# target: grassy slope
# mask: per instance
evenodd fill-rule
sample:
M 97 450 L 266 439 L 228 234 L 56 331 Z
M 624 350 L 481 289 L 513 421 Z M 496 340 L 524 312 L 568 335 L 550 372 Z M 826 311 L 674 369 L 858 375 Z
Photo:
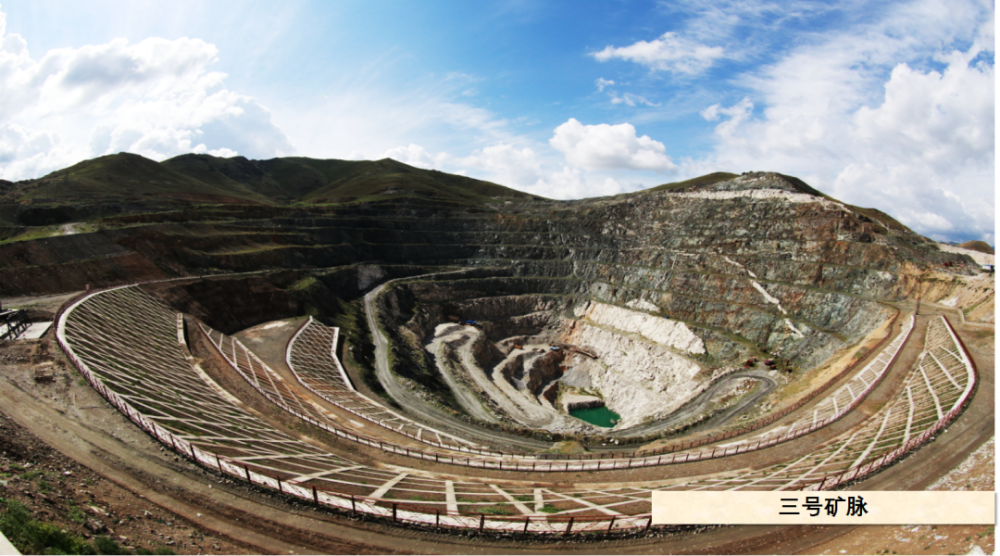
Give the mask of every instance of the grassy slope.
M 202 154 L 188 154 L 165 160 L 159 165 L 200 182 L 221 189 L 253 197 L 262 196 L 269 199 L 289 200 L 278 183 L 255 162 L 242 157 L 220 158 Z
M 254 202 L 267 201 L 265 197 L 239 184 L 233 184 L 228 187 L 218 184 L 208 184 L 138 155 L 123 153 L 84 161 L 65 169 L 54 172 L 26 186 L 22 198 L 30 199 L 47 198 L 63 201 L 109 198 L 139 198 L 153 196 L 193 195 L 227 197 Z
M 297 202 L 323 203 L 381 199 L 392 197 L 417 197 L 473 205 L 495 202 L 496 198 L 529 199 L 537 197 L 489 182 L 417 168 L 389 159 L 374 161 L 323 160 L 295 157 L 255 161 L 240 156 L 227 159 L 200 154 L 182 155 L 159 163 L 134 154 L 121 153 L 84 161 L 36 180 L 13 184 L 15 200 L 46 200 L 60 203 L 96 200 L 133 201 L 154 198 L 171 198 L 200 202 L 286 204 Z
M 177 198 L 188 201 L 242 203 L 286 204 L 297 202 L 314 203 L 333 203 L 380 200 L 402 197 L 414 197 L 461 204 L 479 205 L 494 202 L 498 199 L 523 200 L 542 198 L 489 182 L 441 172 L 416 168 L 391 159 L 372 161 L 326 160 L 301 157 L 290 157 L 256 161 L 242 157 L 222 158 L 206 155 L 183 155 L 158 163 L 135 154 L 121 153 L 84 161 L 36 180 L 1 184 L 9 201 L 48 199 L 62 204 L 95 200 L 134 201 Z M 702 187 L 739 177 L 734 173 L 716 172 L 688 180 L 660 185 L 642 192 L 681 190 L 692 187 Z M 892 231 L 920 242 L 925 240 L 882 211 L 848 205 L 853 210 L 885 225 Z M 830 198 L 799 179 L 791 176 L 783 176 L 798 189 L 804 192 Z
M 391 159 L 383 159 L 376 161 L 308 161 L 307 163 L 324 172 L 330 183 L 306 196 L 304 200 L 314 202 L 328 202 L 338 200 L 366 199 L 376 195 L 384 196 L 387 190 L 395 194 L 447 200 L 460 203 L 479 204 L 495 201 L 494 197 L 517 199 L 539 198 L 534 196 L 489 182 L 435 171 L 415 168 Z
M 987 243 L 983 241 L 976 240 L 972 240 L 958 245 L 958 247 L 972 250 L 991 255 L 995 254 L 995 250 Z

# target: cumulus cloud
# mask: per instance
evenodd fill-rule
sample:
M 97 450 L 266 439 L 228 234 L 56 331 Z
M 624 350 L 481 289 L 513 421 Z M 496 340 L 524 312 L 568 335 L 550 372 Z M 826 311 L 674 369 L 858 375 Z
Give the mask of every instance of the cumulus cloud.
M 456 164 L 485 171 L 491 180 L 505 185 L 516 187 L 528 187 L 537 183 L 543 173 L 540 161 L 533 150 L 529 148 L 519 148 L 510 144 L 497 144 L 475 151 L 470 156 L 454 160 Z
M 797 175 L 818 188 L 852 204 L 880 207 L 921 233 L 940 240 L 994 239 L 995 112 L 992 6 L 971 0 L 951 2 L 921 0 L 897 6 L 883 14 L 885 19 L 850 31 L 841 31 L 791 51 L 771 65 L 741 78 L 755 93 L 732 106 L 712 105 L 700 112 L 706 120 L 719 122 L 715 129 L 717 144 L 713 155 L 704 160 L 686 162 L 684 173 L 706 170 L 774 170 Z M 754 116 L 757 101 L 762 109 Z
M 538 155 L 538 149 L 522 145 L 501 142 L 484 148 L 476 149 L 466 156 L 454 156 L 446 152 L 433 153 L 421 145 L 411 144 L 390 149 L 383 155 L 417 167 L 438 169 L 459 175 L 471 176 L 553 199 L 567 199 L 611 195 L 643 188 L 641 183 L 623 183 L 611 172 L 594 171 L 570 164 L 561 164 L 550 155 Z M 542 146 L 541 151 L 549 150 Z
M 584 125 L 572 118 L 556 128 L 549 142 L 551 146 L 563 153 L 568 163 L 573 167 L 598 170 L 623 169 L 671 171 L 677 168 L 669 156 L 665 154 L 665 145 L 646 136 L 637 137 L 635 127 L 627 123 L 615 125 L 604 124 L 592 125 Z
M 104 44 L 50 50 L 37 61 L 30 58 L 25 40 L 17 34 L 6 34 L 6 15 L 0 14 L 0 176 L 10 180 L 34 177 L 87 158 L 126 150 L 158 160 L 188 152 L 201 152 L 264 158 L 290 153 L 294 149 L 283 132 L 271 122 L 271 113 L 253 98 L 228 90 L 223 83 L 225 75 L 208 69 L 216 61 L 217 47 L 198 39 L 183 38 L 172 40 L 151 37 L 133 45 L 123 38 Z
M 598 78 L 595 82 L 596 86 L 597 86 L 598 92 L 603 92 L 607 86 L 615 85 L 615 81 L 611 80 L 607 80 L 602 78 Z
M 563 166 L 557 170 L 547 171 L 532 184 L 518 187 L 518 189 L 552 199 L 562 200 L 613 195 L 638 188 L 634 186 L 630 188 L 612 177 L 595 175 L 570 166 Z
M 753 104 L 748 98 L 744 97 L 739 103 L 729 107 L 723 107 L 719 104 L 715 104 L 701 111 L 700 114 L 703 118 L 709 121 L 718 121 L 721 114 L 730 118 L 717 126 L 715 132 L 722 137 L 731 137 L 738 127 L 752 115 L 753 108 Z
M 383 158 L 390 158 L 409 165 L 426 169 L 440 169 L 442 166 L 450 157 L 447 153 L 441 152 L 436 155 L 432 155 L 422 146 L 411 143 L 411 145 L 396 147 L 385 152 Z
M 648 67 L 652 70 L 665 71 L 678 74 L 697 74 L 707 69 L 718 59 L 724 57 L 724 49 L 720 47 L 711 47 L 679 36 L 673 32 L 667 32 L 657 39 L 650 41 L 639 41 L 629 46 L 619 47 L 608 46 L 602 50 L 591 54 L 597 60 L 603 62 L 614 59 L 620 59 L 634 62 Z

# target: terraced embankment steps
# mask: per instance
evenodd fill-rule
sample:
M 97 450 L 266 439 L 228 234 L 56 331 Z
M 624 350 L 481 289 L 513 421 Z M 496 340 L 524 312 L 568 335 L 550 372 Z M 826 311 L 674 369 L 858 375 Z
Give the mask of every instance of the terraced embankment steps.
M 287 364 L 301 384 L 324 399 L 365 419 L 377 423 L 401 434 L 429 444 L 454 450 L 467 450 L 482 453 L 483 449 L 474 443 L 412 421 L 388 409 L 357 392 L 335 354 L 339 329 L 324 326 L 310 317 L 288 344 L 286 355 Z
M 436 523 L 442 526 L 467 526 L 478 518 L 480 527 L 515 530 L 523 526 L 522 520 L 484 519 L 483 515 L 466 515 L 478 509 L 507 503 L 510 497 L 532 496 L 546 508 L 577 515 L 577 527 L 605 529 L 605 517 L 592 520 L 586 516 L 596 507 L 592 501 L 573 502 L 573 496 L 553 490 L 551 494 L 524 487 L 505 488 L 480 481 L 449 481 L 427 478 L 414 471 L 390 471 L 355 464 L 287 436 L 241 410 L 215 388 L 184 358 L 176 313 L 135 288 L 122 288 L 93 295 L 71 307 L 60 322 L 60 338 L 75 364 L 110 401 L 155 436 L 187 456 L 223 472 L 331 506 L 420 523 Z M 603 494 L 615 500 L 600 507 L 599 515 L 620 513 L 607 507 L 631 508 L 629 514 L 643 509 L 631 496 Z M 545 532 L 566 521 L 543 513 L 528 529 Z M 615 527 L 634 526 L 647 518 L 622 516 Z M 415 505 L 403 505 L 415 499 L 425 501 L 422 510 Z M 463 516 L 448 513 L 456 503 Z M 444 509 L 427 511 L 436 501 Z M 335 484 L 338 491 L 324 490 Z
M 323 326 L 317 323 L 304 339 L 301 334 L 313 323 L 308 320 L 289 345 L 290 368 L 300 383 L 335 405 L 365 420 L 383 427 L 393 432 L 445 449 L 442 454 L 453 456 L 453 450 L 475 453 L 487 453 L 473 443 L 442 434 L 406 419 L 365 398 L 345 385 L 345 375 L 335 362 L 326 362 L 312 350 L 326 351 L 325 359 L 331 360 L 330 343 L 335 341 L 335 334 L 326 335 Z M 290 386 L 287 382 L 238 340 L 198 323 L 200 329 L 223 357 L 242 378 L 268 399 L 291 413 L 343 438 L 362 442 L 366 445 L 407 455 L 412 454 L 410 449 L 395 446 L 359 432 L 346 430 L 340 420 Z M 319 344 L 311 344 L 309 340 L 318 340 Z
M 137 288 L 123 288 L 95 294 L 77 303 L 60 318 L 59 339 L 86 376 L 107 397 L 135 421 L 174 448 L 208 466 L 321 503 L 407 521 L 446 526 L 552 532 L 645 526 L 649 487 L 626 485 L 605 488 L 589 485 L 580 490 L 555 483 L 542 487 L 510 481 L 436 479 L 417 470 L 372 468 L 321 451 L 277 431 L 239 409 L 217 391 L 186 361 L 178 335 L 177 314 Z M 969 393 L 974 375 L 966 369 L 964 380 L 957 362 L 967 367 L 967 360 L 951 334 L 933 326 L 928 333 L 929 351 L 907 384 L 905 413 L 914 415 L 903 424 L 900 398 L 888 411 L 865 422 L 865 426 L 851 434 L 845 446 L 821 449 L 803 473 L 786 477 L 774 475 L 738 478 L 729 487 L 752 483 L 771 488 L 805 486 L 838 463 L 850 472 L 852 464 L 880 456 L 884 461 L 894 438 L 908 448 L 953 416 Z M 493 511 L 527 510 L 535 515 L 516 517 L 487 516 L 485 510 Z M 952 409 L 926 429 L 939 407 Z M 243 355 L 246 367 L 257 369 L 250 356 Z M 805 464 L 797 461 L 789 470 L 801 470 Z M 420 507 L 407 505 L 417 496 Z M 920 390 L 920 382 L 930 386 L 926 393 Z M 955 397 L 956 384 L 965 388 Z
M 902 387 L 888 404 L 857 427 L 796 460 L 758 470 L 679 484 L 670 488 L 685 490 L 734 490 L 746 488 L 761 490 L 817 489 L 830 488 L 847 481 L 854 480 L 890 464 L 908 451 L 917 447 L 954 419 L 969 400 L 977 381 L 975 369 L 944 317 L 937 317 L 928 326 L 923 350 L 916 365 L 910 369 Z
M 797 421 L 786 429 L 775 429 L 753 440 L 674 453 L 666 457 L 662 455 L 629 458 L 625 461 L 593 462 L 567 460 L 559 464 L 531 461 L 531 471 L 538 472 L 552 470 L 593 470 L 628 469 L 654 465 L 718 458 L 764 448 L 796 438 L 826 425 L 852 410 L 878 382 L 908 337 L 913 325 L 912 317 L 906 327 L 873 361 L 859 372 L 845 385 L 818 403 L 811 421 L 804 419 Z M 319 364 L 322 371 L 313 373 L 313 387 L 332 387 L 332 391 L 343 394 L 349 391 L 342 369 L 338 368 L 328 346 L 333 346 L 333 331 L 310 320 L 297 334 L 297 338 L 309 329 L 315 342 L 312 353 L 303 357 L 313 365 Z M 237 369 L 244 368 L 244 376 L 250 383 L 266 384 L 274 378 L 252 379 L 253 372 L 272 372 L 258 360 L 256 368 L 251 362 L 257 358 L 238 342 L 214 332 L 213 340 Z M 289 402 L 283 398 L 296 395 L 283 388 L 274 393 L 271 386 L 269 396 L 297 414 L 304 412 L 311 422 L 324 417 L 308 407 L 300 398 Z M 528 458 L 508 454 L 507 470 L 528 470 Z M 289 345 L 288 359 L 296 358 L 295 353 L 309 342 L 291 341 Z M 482 460 L 479 465 L 503 468 L 502 460 L 495 459 L 492 463 Z M 430 454 L 407 450 L 407 455 L 430 459 Z M 444 461 L 449 454 L 434 454 L 434 461 Z M 414 424 L 403 419 L 397 430 Z M 480 452 L 479 454 L 502 458 L 503 454 Z M 465 464 L 475 466 L 471 459 L 466 459 Z M 936 342 L 941 333 L 935 333 L 932 337 Z M 376 406 L 371 408 L 377 412 L 382 410 Z
M 775 176 L 738 179 L 728 186 L 773 192 L 754 196 L 728 190 L 711 199 L 676 192 L 571 203 L 529 203 L 487 208 L 393 200 L 375 205 L 303 210 L 249 208 L 244 219 L 236 210 L 207 209 L 220 220 L 156 225 L 107 233 L 172 268 L 231 269 L 326 267 L 365 259 L 382 262 L 510 265 L 512 275 L 478 284 L 438 283 L 437 288 L 478 287 L 483 294 L 469 301 L 508 292 L 562 295 L 620 305 L 640 300 L 697 329 L 707 342 L 712 366 L 731 364 L 759 349 L 779 350 L 801 368 L 813 367 L 845 342 L 864 334 L 886 316 L 866 295 L 893 294 L 899 287 L 899 247 L 887 237 L 867 237 L 866 225 L 841 205 L 787 190 L 787 184 Z M 390 329 L 406 323 L 389 321 Z M 806 218 L 812 226 L 798 226 Z

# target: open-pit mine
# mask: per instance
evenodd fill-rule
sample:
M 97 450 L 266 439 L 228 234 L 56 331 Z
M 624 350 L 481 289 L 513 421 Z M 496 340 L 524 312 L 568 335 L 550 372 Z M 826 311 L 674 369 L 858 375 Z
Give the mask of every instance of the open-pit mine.
M 37 180 L 0 183 L 1 411 L 44 443 L 202 532 L 169 546 L 183 552 L 429 552 L 589 550 L 601 552 L 789 552 L 817 550 L 855 529 L 780 526 L 699 528 L 652 525 L 652 490 L 924 490 L 943 479 L 993 437 L 993 276 L 959 249 L 944 250 L 878 210 L 850 206 L 794 178 L 774 173 L 715 174 L 614 197 L 554 202 L 478 180 L 410 167 L 394 161 L 251 160 L 190 154 L 158 163 L 125 153 L 87 161 Z M 136 519 L 117 509 L 120 542 L 134 550 L 158 546 Z M 29 494 L 33 484 L 7 447 L 4 481 Z M 81 534 L 108 534 L 70 519 L 70 505 L 47 516 Z M 241 545 L 198 544 L 205 531 Z

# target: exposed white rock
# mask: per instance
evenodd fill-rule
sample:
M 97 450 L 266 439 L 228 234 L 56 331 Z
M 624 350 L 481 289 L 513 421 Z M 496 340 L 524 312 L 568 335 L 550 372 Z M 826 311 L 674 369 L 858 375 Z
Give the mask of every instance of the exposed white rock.
M 567 342 L 592 347 L 599 355 L 599 361 L 579 356 L 574 359 L 578 372 L 587 371 L 595 389 L 601 392 L 607 407 L 622 417 L 618 429 L 640 424 L 647 416 L 673 411 L 704 388 L 706 381 L 694 379 L 700 369 L 697 364 L 661 345 L 641 340 L 585 323 L 578 323 L 566 339 Z
M 783 315 L 788 315 L 787 310 L 782 307 L 779 299 L 771 295 L 760 283 L 756 281 L 757 276 L 753 272 L 746 268 L 741 264 L 727 257 L 723 256 L 726 261 L 739 267 L 747 272 L 754 280 L 750 280 L 752 286 L 764 297 L 765 301 L 776 306 Z M 785 318 L 784 321 L 787 327 L 799 338 L 804 338 L 805 336 L 792 322 L 789 318 Z
M 660 310 L 659 307 L 643 299 L 640 298 L 633 300 L 626 303 L 626 306 L 629 307 L 643 310 L 656 312 Z
M 745 198 L 757 200 L 774 199 L 779 199 L 794 203 L 813 203 L 830 202 L 823 198 L 805 193 L 799 193 L 778 189 L 754 189 L 719 191 L 672 192 L 668 194 L 674 197 L 719 200 L 739 198 Z
M 995 255 L 992 255 L 969 249 L 942 243 L 938 243 L 939 250 L 947 252 L 968 255 L 978 264 L 995 264 Z
M 799 329 L 795 327 L 791 320 L 785 317 L 784 321 L 786 325 L 796 336 L 800 338 L 804 338 L 805 336 Z M 785 311 L 782 309 L 783 313 Z M 779 307 L 780 309 L 780 304 Z
M 604 401 L 600 398 L 595 396 L 575 394 L 567 394 L 562 396 L 561 401 L 565 410 L 568 412 L 574 409 L 580 409 L 604 406 Z
M 654 342 L 688 353 L 697 354 L 706 353 L 703 341 L 682 322 L 598 302 L 585 302 L 574 309 L 574 314 L 578 317 L 583 318 L 604 326 L 639 335 Z M 589 345 L 583 341 L 577 345 Z
M 759 291 L 768 303 L 777 305 L 779 309 L 783 314 L 787 314 L 785 310 L 780 306 L 780 300 L 774 297 L 767 292 L 759 283 L 755 281 L 751 281 L 752 286 Z

